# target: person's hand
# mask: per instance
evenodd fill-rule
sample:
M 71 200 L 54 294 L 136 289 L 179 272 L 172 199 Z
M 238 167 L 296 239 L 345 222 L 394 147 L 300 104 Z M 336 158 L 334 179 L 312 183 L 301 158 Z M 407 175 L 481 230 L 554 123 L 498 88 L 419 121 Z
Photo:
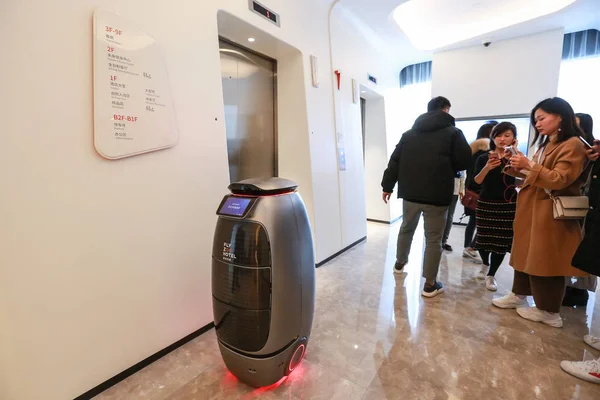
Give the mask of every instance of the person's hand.
M 507 149 L 505 149 L 503 156 L 505 159 L 510 160 L 510 158 L 514 155 Z M 510 146 L 518 152 L 518 142 L 516 139 L 513 144 Z
M 521 152 L 517 151 L 517 155 L 512 156 L 510 159 L 510 163 L 513 168 L 518 171 L 522 170 L 523 169 L 528 169 L 530 160 L 524 155 Z
M 461 202 L 463 201 L 465 194 L 466 193 L 461 193 L 463 192 L 459 193 L 459 197 Z
M 586 150 L 587 156 L 590 161 L 597 161 L 600 156 L 600 152 L 599 154 L 593 147 L 592 149 L 588 149 Z
M 391 194 L 393 193 L 383 192 L 382 197 L 383 201 L 387 204 L 391 197 Z
M 489 171 L 493 170 L 501 165 L 501 161 L 499 157 L 494 153 L 491 153 L 485 166 L 485 168 Z
M 587 156 L 590 161 L 597 161 L 600 157 L 600 140 L 594 140 L 593 147 L 590 149 L 586 149 Z

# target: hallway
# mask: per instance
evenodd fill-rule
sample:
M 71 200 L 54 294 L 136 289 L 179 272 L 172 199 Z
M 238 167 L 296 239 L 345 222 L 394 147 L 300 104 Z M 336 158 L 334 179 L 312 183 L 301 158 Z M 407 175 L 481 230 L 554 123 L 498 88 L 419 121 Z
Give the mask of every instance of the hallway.
M 254 390 L 238 382 L 225 368 L 218 351 L 214 329 L 208 332 L 97 397 L 102 400 L 125 399 L 334 399 L 339 400 L 426 399 L 600 399 L 600 386 L 578 380 L 560 371 L 559 362 L 564 359 L 577 360 L 599 357 L 599 353 L 586 346 L 581 337 L 588 333 L 600 334 L 600 300 L 591 294 L 587 310 L 563 308 L 564 329 L 557 329 L 522 319 L 512 310 L 501 310 L 491 306 L 491 299 L 509 292 L 512 279 L 512 269 L 505 263 L 497 274 L 499 289 L 496 294 L 486 290 L 482 282 L 475 279 L 480 266 L 461 258 L 464 227 L 454 226 L 450 242 L 455 252 L 443 254 L 440 278 L 447 292 L 433 299 L 421 298 L 420 263 L 422 224 L 415 236 L 410 262 L 404 275 L 395 276 L 392 271 L 395 258 L 395 244 L 399 223 L 391 227 L 369 223 L 368 240 L 317 270 L 317 294 L 315 318 L 306 359 L 288 379 L 273 387 Z

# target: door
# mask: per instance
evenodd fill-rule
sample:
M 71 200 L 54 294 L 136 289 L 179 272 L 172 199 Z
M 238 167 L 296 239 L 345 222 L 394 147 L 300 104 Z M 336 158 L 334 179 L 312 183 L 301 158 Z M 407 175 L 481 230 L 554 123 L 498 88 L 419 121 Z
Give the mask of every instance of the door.
M 275 119 L 275 79 L 276 63 L 272 60 L 268 59 L 224 41 L 220 41 L 220 55 L 222 70 L 222 81 L 230 177 L 230 181 L 234 182 L 250 178 L 277 176 L 277 169 Z
M 366 163 L 365 159 L 366 155 L 366 144 L 365 146 L 366 140 L 366 101 L 365 99 L 361 97 L 360 99 L 361 115 L 361 124 L 362 134 L 363 156 L 363 167 L 365 167 Z

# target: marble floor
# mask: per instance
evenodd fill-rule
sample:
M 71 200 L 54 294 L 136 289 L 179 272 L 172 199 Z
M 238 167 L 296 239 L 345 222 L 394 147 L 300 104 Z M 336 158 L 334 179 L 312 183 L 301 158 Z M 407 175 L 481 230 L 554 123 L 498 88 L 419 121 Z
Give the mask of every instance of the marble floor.
M 579 360 L 600 357 L 600 353 L 586 346 L 581 337 L 590 332 L 600 335 L 600 296 L 591 296 L 587 309 L 563 308 L 564 328 L 558 329 L 521 319 L 513 310 L 501 310 L 491 306 L 491 298 L 508 293 L 512 280 L 512 269 L 505 263 L 497 274 L 499 289 L 496 294 L 490 293 L 476 277 L 479 267 L 461 257 L 464 229 L 458 225 L 453 228 L 450 243 L 456 251 L 444 254 L 439 277 L 447 292 L 433 299 L 425 299 L 420 296 L 422 284 L 420 273 L 423 244 L 420 227 L 413 243 L 410 262 L 404 275 L 395 276 L 392 270 L 395 259 L 395 243 L 399 225 L 368 224 L 368 240 L 317 270 L 317 295 L 314 325 L 305 360 L 286 380 L 270 388 L 254 389 L 241 383 L 227 371 L 220 357 L 215 334 L 212 330 L 163 358 L 102 394 L 96 399 L 289 399 L 358 400 L 403 399 L 435 400 L 450 399 L 590 399 L 600 400 L 600 386 L 579 380 L 562 372 L 558 364 L 562 359 Z

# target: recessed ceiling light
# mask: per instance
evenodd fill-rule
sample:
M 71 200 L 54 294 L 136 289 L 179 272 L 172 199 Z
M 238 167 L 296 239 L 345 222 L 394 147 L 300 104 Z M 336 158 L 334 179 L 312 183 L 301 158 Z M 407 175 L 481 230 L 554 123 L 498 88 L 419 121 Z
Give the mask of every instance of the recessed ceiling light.
M 249 39 L 248 37 L 248 42 L 252 42 L 251 43 L 256 41 L 256 39 L 252 37 L 250 37 Z
M 393 18 L 415 47 L 422 50 L 433 50 L 479 36 L 556 12 L 574 3 L 577 0 L 512 0 L 496 1 L 466 0 L 410 0 L 397 7 L 393 13 Z
M 361 90 L 361 93 L 365 93 L 367 92 L 363 90 L 362 92 Z

